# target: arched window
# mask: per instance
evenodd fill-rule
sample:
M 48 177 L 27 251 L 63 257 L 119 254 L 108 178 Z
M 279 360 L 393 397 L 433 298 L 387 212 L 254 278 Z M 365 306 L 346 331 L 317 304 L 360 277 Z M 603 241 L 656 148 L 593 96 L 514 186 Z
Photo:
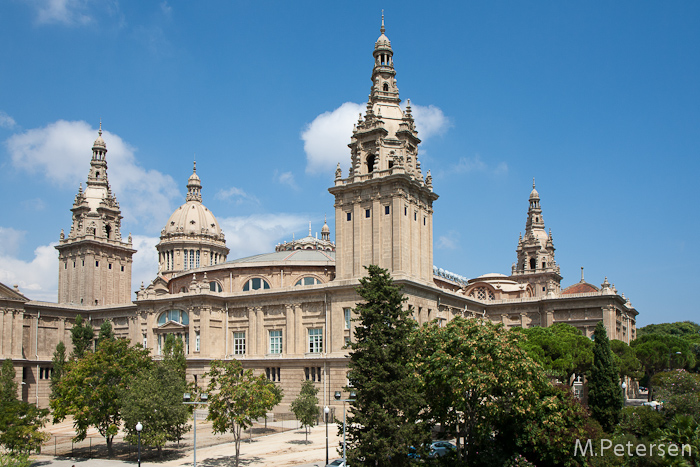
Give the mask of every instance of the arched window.
M 158 325 L 160 326 L 165 324 L 170 321 L 184 325 L 189 325 L 189 318 L 187 312 L 180 310 L 169 310 L 162 313 L 158 318 Z
M 243 291 L 257 290 L 261 289 L 270 289 L 270 286 L 268 282 L 261 278 L 252 278 L 245 282 L 243 287 Z
M 213 281 L 209 283 L 210 291 L 215 292 L 222 292 L 222 287 L 218 282 L 214 281 Z
M 532 270 L 536 270 L 536 260 L 535 258 L 531 258 L 530 261 L 530 269 Z
M 389 87 L 387 83 L 384 83 L 383 87 L 383 91 L 387 92 L 389 91 Z
M 375 155 L 371 154 L 366 157 L 367 169 L 368 173 L 372 173 L 374 169 L 375 161 Z
M 301 286 L 321 284 L 322 283 L 318 278 L 309 276 L 310 277 L 304 277 L 300 279 L 296 282 L 295 286 Z

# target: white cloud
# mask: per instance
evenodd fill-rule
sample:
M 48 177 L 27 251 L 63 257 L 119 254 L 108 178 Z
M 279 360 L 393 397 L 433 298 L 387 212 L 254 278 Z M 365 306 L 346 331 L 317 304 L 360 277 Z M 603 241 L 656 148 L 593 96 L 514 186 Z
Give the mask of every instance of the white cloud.
M 133 257 L 132 270 L 132 292 L 138 290 L 142 282 L 146 288 L 157 275 L 158 271 L 158 254 L 155 245 L 161 240 L 157 237 L 151 237 L 139 235 L 132 235 L 132 242 L 133 248 L 137 250 Z M 132 300 L 135 299 L 135 295 L 131 295 Z
M 353 124 L 358 120 L 358 114 L 363 111 L 364 106 L 356 103 L 346 102 L 333 111 L 323 113 L 315 118 L 302 132 L 301 137 L 304 142 L 304 149 L 307 155 L 307 173 L 332 172 L 339 161 L 345 170 L 349 169 L 350 159 L 350 152 L 347 146 L 352 134 Z
M 9 286 L 18 285 L 21 293 L 33 300 L 38 300 L 56 302 L 57 298 L 58 266 L 58 253 L 54 247 L 57 243 L 37 247 L 34 251 L 34 258 L 30 261 L 26 261 L 16 258 L 11 248 L 6 248 L 0 251 L 0 282 Z M 0 245 L 10 241 L 17 233 L 11 229 L 0 229 Z
M 23 241 L 26 232 L 6 227 L 0 227 L 0 256 L 10 255 L 14 255 L 18 252 L 20 243 Z
M 484 162 L 480 155 L 477 154 L 472 157 L 461 157 L 456 164 L 450 168 L 450 173 L 459 174 L 464 174 L 476 172 L 489 172 L 495 175 L 500 175 L 507 174 L 508 170 L 508 166 L 506 162 L 500 162 L 494 167 L 489 166 L 486 162 Z
M 86 181 L 89 170 L 92 143 L 97 138 L 97 131 L 84 121 L 68 121 L 60 120 L 41 128 L 31 129 L 10 137 L 5 143 L 11 156 L 13 166 L 32 174 L 39 173 L 51 182 L 63 187 L 73 187 L 77 190 L 78 184 Z M 103 135 L 108 150 L 107 159 L 109 167 L 108 171 L 111 187 L 121 206 L 123 216 L 133 222 L 142 223 L 146 229 L 160 230 L 171 210 L 171 201 L 180 195 L 173 178 L 156 170 L 147 170 L 139 165 L 135 156 L 135 149 L 115 134 L 104 130 Z
M 347 102 L 336 109 L 319 115 L 305 128 L 301 135 L 307 157 L 306 173 L 332 172 L 339 161 L 345 173 L 348 169 L 350 164 L 350 152 L 347 146 L 352 134 L 353 126 L 357 121 L 359 114 L 365 111 L 367 105 Z M 412 104 L 412 111 L 421 140 L 424 142 L 433 136 L 444 134 L 451 125 L 450 121 L 439 108 L 432 105 L 423 106 Z
M 239 205 L 247 201 L 255 204 L 259 204 L 259 200 L 253 195 L 249 194 L 242 189 L 235 187 L 231 187 L 227 189 L 221 189 L 213 196 L 217 199 L 222 200 L 231 200 L 235 202 L 235 204 Z
M 436 248 L 441 249 L 454 250 L 458 249 L 459 242 L 460 236 L 458 232 L 454 230 L 449 230 L 446 235 L 439 236 Z
M 276 244 L 283 240 L 291 240 L 292 232 L 304 230 L 307 220 L 300 215 L 280 213 L 282 214 L 258 214 L 245 217 L 239 217 L 219 218 L 219 222 L 226 236 L 226 242 L 231 251 L 228 256 L 229 260 L 257 254 L 273 252 Z
M 160 3 L 160 7 L 163 14 L 167 17 L 171 17 L 172 13 L 172 8 L 168 3 L 167 1 L 164 1 Z
M 279 171 L 275 171 L 274 175 L 274 179 L 279 183 L 283 185 L 286 185 L 290 187 L 295 190 L 298 190 L 298 187 L 295 181 L 294 175 L 290 172 L 277 173 Z
M 444 114 L 441 109 L 433 105 L 423 106 L 412 104 L 411 107 L 416 126 L 419 136 L 423 142 L 434 136 L 441 135 L 445 133 L 452 125 L 450 121 Z
M 90 16 L 80 11 L 85 9 L 88 2 L 85 0 L 36 0 L 33 2 L 36 7 L 37 17 L 37 22 L 41 24 L 62 24 L 66 25 L 83 24 L 87 24 L 93 20 Z
M 3 111 L 0 111 L 0 128 L 4 128 L 11 129 L 17 124 L 13 118 Z

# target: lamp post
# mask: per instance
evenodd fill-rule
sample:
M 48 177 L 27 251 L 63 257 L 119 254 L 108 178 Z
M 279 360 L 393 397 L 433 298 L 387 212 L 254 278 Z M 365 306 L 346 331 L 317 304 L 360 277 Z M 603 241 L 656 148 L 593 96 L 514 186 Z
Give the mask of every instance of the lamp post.
M 328 417 L 330 410 L 328 406 L 325 406 L 324 409 L 325 418 L 326 426 L 326 465 L 328 465 L 329 461 L 329 454 L 328 433 Z
M 208 395 L 205 393 L 200 394 L 200 401 L 191 401 L 191 397 L 190 393 L 185 393 L 183 396 L 183 404 L 194 405 L 193 412 L 194 438 L 193 467 L 196 467 L 197 463 L 196 462 L 196 410 L 197 405 L 206 405 L 208 400 Z
M 140 437 L 143 426 L 141 422 L 138 422 L 135 427 L 138 437 L 138 467 L 141 467 L 141 439 Z
M 343 461 L 344 465 L 347 464 L 346 449 L 346 413 L 345 402 L 354 402 L 356 395 L 355 391 L 350 393 L 350 399 L 341 399 L 341 395 L 340 391 L 336 391 L 334 395 L 335 399 L 343 402 L 343 417 L 344 415 L 343 422 Z
M 621 385 L 622 391 L 623 389 L 623 405 L 626 405 L 626 392 L 627 386 L 626 382 L 623 381 Z
M 677 355 L 682 355 L 682 352 L 678 351 L 674 352 L 670 352 L 669 355 L 669 366 L 670 370 L 673 370 L 673 363 L 672 359 L 674 354 Z

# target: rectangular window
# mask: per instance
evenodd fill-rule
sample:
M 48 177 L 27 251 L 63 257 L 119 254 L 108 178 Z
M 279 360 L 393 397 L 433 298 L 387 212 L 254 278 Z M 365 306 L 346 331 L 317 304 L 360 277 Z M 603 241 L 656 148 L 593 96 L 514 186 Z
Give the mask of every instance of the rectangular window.
M 197 331 L 195 333 L 195 351 L 198 352 L 200 351 L 200 341 L 201 343 L 200 337 L 200 333 L 201 332 Z
M 424 217 L 424 225 L 426 225 L 426 217 Z
M 194 269 L 195 265 L 194 260 L 195 262 L 194 254 L 194 250 L 190 250 L 190 269 Z
M 347 212 L 346 214 L 347 218 L 347 221 L 351 221 L 351 219 L 352 217 L 350 212 Z
M 142 341 L 143 347 L 144 349 L 148 348 L 147 341 L 147 334 L 145 333 L 141 336 L 143 337 Z
M 351 338 L 349 336 L 345 336 L 344 341 L 345 346 L 349 346 L 347 345 L 351 343 Z
M 344 308 L 344 313 L 345 329 L 348 330 L 351 328 L 351 308 Z
M 305 367 L 305 376 L 306 380 L 310 380 L 314 382 L 321 382 L 322 380 L 322 368 L 320 367 Z
M 277 382 L 281 381 L 281 374 L 280 367 L 266 367 L 266 376 L 269 380 Z
M 196 253 L 196 267 L 199 268 L 200 266 L 200 250 L 197 250 Z
M 245 332 L 233 332 L 234 344 L 234 355 L 245 355 L 246 351 L 246 347 Z
M 282 354 L 282 330 L 271 330 L 269 332 L 270 350 L 270 354 Z
M 185 249 L 184 252 L 184 269 L 187 270 L 188 268 L 188 250 Z
M 365 212 L 365 216 L 366 218 L 370 218 L 370 211 L 371 213 L 370 209 L 366 209 Z
M 404 210 L 404 215 L 407 216 L 407 207 L 405 207 Z
M 99 267 L 99 261 L 96 261 L 95 265 L 97 266 L 95 267 Z
M 418 220 L 417 219 L 417 212 L 414 212 L 414 221 Z
M 323 342 L 322 333 L 322 328 L 311 328 L 308 330 L 309 340 L 309 353 L 322 353 Z
M 124 266 L 121 266 L 121 272 L 124 272 Z
M 390 208 L 387 204 L 387 206 L 385 206 L 385 213 L 386 215 L 390 214 Z
M 157 355 L 161 355 L 162 353 L 162 335 L 160 334 L 158 334 L 157 349 Z

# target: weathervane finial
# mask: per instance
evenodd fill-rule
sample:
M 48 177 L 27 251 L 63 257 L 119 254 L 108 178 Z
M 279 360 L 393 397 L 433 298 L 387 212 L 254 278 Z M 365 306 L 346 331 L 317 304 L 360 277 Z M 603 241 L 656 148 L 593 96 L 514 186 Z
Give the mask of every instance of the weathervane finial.
M 385 33 L 384 18 L 384 11 L 382 8 L 382 15 L 381 30 L 380 28 L 381 34 L 383 34 Z

